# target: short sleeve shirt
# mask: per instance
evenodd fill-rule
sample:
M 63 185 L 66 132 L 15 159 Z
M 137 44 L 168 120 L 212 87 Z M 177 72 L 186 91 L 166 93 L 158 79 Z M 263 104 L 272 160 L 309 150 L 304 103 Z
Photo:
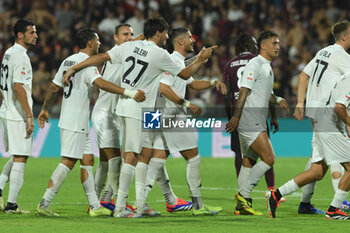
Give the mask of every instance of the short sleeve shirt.
M 175 76 L 182 71 L 182 67 L 174 62 L 167 51 L 159 47 L 153 41 L 133 41 L 124 43 L 121 45 L 108 51 L 112 64 L 121 64 L 122 78 L 121 87 L 132 90 L 137 90 L 139 89 L 145 92 L 146 97 L 146 101 L 139 103 L 137 103 L 134 99 L 123 96 L 120 97 L 117 105 L 116 114 L 121 116 L 130 117 L 136 119 L 141 119 L 141 110 L 143 107 L 154 108 L 159 84 L 159 75 L 164 72 L 169 72 L 170 74 Z
M 239 129 L 245 130 L 244 129 L 253 125 L 262 127 L 266 129 L 266 121 L 268 113 L 269 101 L 273 89 L 274 77 L 271 65 L 269 60 L 266 59 L 260 55 L 250 60 L 250 62 L 246 65 L 244 69 L 242 78 L 240 80 L 240 88 L 245 87 L 250 89 L 250 93 L 247 97 L 242 114 L 239 125 Z
M 59 127 L 65 129 L 72 131 L 84 133 L 88 133 L 89 131 L 90 100 L 92 92 L 92 86 L 94 81 L 101 76 L 96 67 L 92 66 L 83 69 L 75 74 L 74 77 L 71 78 L 69 87 L 64 87 L 60 118 L 59 123 Z M 54 78 L 53 83 L 58 86 L 63 87 L 63 78 L 64 74 L 70 67 L 83 61 L 88 58 L 87 54 L 80 52 L 79 53 L 72 55 L 64 60 Z
M 333 44 L 335 45 L 328 46 L 320 50 L 312 60 L 306 66 L 303 71 L 309 76 L 308 87 L 306 97 L 306 117 L 314 118 L 318 115 L 323 115 L 319 112 L 325 107 L 330 95 L 331 90 L 340 79 L 342 75 L 350 71 L 350 56 L 339 44 Z
M 3 98 L 3 101 L 0 110 L 0 117 L 11 120 L 18 121 L 22 121 L 26 119 L 26 114 L 19 101 L 15 92 L 14 87 L 14 83 L 22 83 L 26 93 L 28 103 L 31 109 L 33 104 L 32 95 L 32 82 L 33 76 L 31 63 L 29 58 L 24 47 L 16 43 L 6 51 L 3 58 L 1 66 L 0 83 L 0 87 Z

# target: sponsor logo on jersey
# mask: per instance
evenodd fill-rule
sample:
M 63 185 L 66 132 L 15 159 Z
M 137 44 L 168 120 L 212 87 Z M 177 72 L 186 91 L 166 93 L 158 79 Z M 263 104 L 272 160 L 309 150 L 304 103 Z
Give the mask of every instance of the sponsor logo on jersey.
M 253 80 L 254 72 L 249 72 L 248 75 L 247 79 L 249 80 Z
M 158 109 L 157 111 L 147 111 L 143 112 L 143 122 L 144 120 L 143 128 L 146 129 L 160 129 L 161 127 L 161 113 Z

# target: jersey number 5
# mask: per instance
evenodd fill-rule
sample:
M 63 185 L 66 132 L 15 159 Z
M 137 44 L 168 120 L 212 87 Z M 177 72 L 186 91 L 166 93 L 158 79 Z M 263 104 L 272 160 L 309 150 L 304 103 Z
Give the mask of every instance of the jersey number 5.
M 127 84 L 133 87 L 134 87 L 137 82 L 138 82 L 140 78 L 147 68 L 148 67 L 148 63 L 138 59 L 136 60 L 135 58 L 135 57 L 130 56 L 126 58 L 125 62 L 132 62 L 131 66 L 129 67 L 123 75 L 122 81 Z M 136 65 L 135 63 L 139 64 L 140 65 L 142 66 L 139 72 L 136 77 L 132 82 L 128 79 L 126 78 L 134 69 Z
M 73 87 L 73 83 L 71 79 L 69 81 L 69 85 L 68 87 L 64 87 L 63 95 L 66 99 L 67 98 L 71 95 L 71 93 Z M 63 76 L 65 75 L 66 71 L 63 71 Z M 71 76 L 74 77 L 75 73 Z M 68 92 L 67 90 L 68 88 Z
M 6 91 L 8 91 L 7 83 L 8 75 L 8 67 L 9 66 L 1 64 L 3 65 L 1 65 L 0 74 L 0 89 Z

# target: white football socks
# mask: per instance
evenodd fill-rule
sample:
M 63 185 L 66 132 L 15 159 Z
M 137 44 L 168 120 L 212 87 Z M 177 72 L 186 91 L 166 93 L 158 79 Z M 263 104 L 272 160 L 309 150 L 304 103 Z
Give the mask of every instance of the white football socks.
M 338 208 L 340 208 L 342 203 L 344 202 L 347 197 L 349 192 L 344 191 L 339 189 L 338 188 L 335 192 L 335 194 L 331 204 L 331 206 Z
M 145 190 L 146 184 L 145 186 L 146 181 L 148 166 L 147 164 L 142 162 L 138 162 L 136 166 L 135 176 L 135 180 L 136 198 L 136 206 L 138 209 L 142 209 L 145 206 L 146 202 L 145 194 Z
M 118 191 L 116 207 L 115 212 L 123 212 L 125 209 L 126 204 L 129 190 L 130 186 L 132 182 L 135 171 L 136 168 L 130 164 L 124 163 L 121 169 L 120 176 L 119 190 Z
M 47 189 L 40 204 L 40 207 L 44 209 L 50 208 L 49 207 L 49 206 L 52 200 L 62 185 L 67 176 L 70 171 L 70 170 L 68 167 L 61 163 L 59 163 L 59 164 L 53 173 L 51 177 L 51 180 L 53 184 L 53 186 Z
M 99 161 L 99 163 L 96 169 L 95 174 L 95 189 L 98 199 L 100 198 L 102 190 L 103 190 L 105 183 L 107 175 L 108 167 L 108 162 L 106 161 Z
M 196 156 L 188 160 L 187 161 L 187 173 L 186 171 L 187 182 L 189 186 L 192 199 L 193 203 L 193 208 L 197 209 L 201 209 L 203 206 L 203 202 L 201 198 L 201 188 L 200 167 L 200 157 L 201 156 L 197 155 Z
M 100 204 L 95 191 L 94 184 L 93 170 L 93 166 L 88 166 L 80 165 L 81 172 L 82 174 L 86 171 L 88 176 L 86 180 L 83 182 L 82 183 L 83 186 L 90 206 L 92 210 L 96 210 L 100 208 Z
M 113 190 L 109 182 L 109 180 L 104 191 L 101 197 L 101 201 L 106 202 L 111 202 L 113 197 Z
M 10 184 L 8 198 L 8 202 L 12 203 L 16 203 L 19 192 L 23 184 L 24 179 L 24 175 L 25 163 L 15 162 L 13 162 L 12 168 L 10 174 L 9 181 L 10 179 Z
M 247 198 L 251 198 L 251 193 L 254 188 L 258 183 L 262 177 L 271 167 L 263 161 L 260 161 L 254 165 L 251 169 L 249 176 L 247 180 L 243 186 L 241 191 L 240 193 L 243 197 Z
M 11 157 L 7 162 L 3 168 L 2 172 L 0 176 L 0 189 L 2 189 L 3 190 L 5 186 L 9 179 L 10 174 L 13 164 L 13 157 Z
M 247 181 L 251 171 L 251 168 L 245 167 L 242 165 L 237 179 L 238 191 L 239 192 L 241 192 L 244 185 Z
M 155 181 L 159 175 L 160 171 L 161 170 L 164 165 L 165 167 L 166 160 L 158 158 L 152 158 L 149 163 L 148 165 L 148 169 L 146 179 L 145 195 L 146 199 L 149 193 L 152 189 Z
M 166 168 L 165 163 L 164 165 L 159 172 L 156 180 L 157 184 L 161 190 L 166 201 L 168 205 L 172 206 L 173 205 L 177 204 L 177 197 L 173 191 L 171 187 L 168 174 Z
M 295 183 L 294 179 L 292 179 L 286 183 L 279 188 L 278 189 L 280 192 L 282 196 L 284 196 L 292 193 L 298 190 L 299 188 L 299 186 Z
M 121 157 L 114 157 L 108 161 L 108 183 L 111 187 L 113 191 L 113 195 L 117 195 L 118 191 L 119 183 L 120 172 L 121 164 Z M 108 185 L 107 188 L 105 189 L 108 189 Z
M 334 164 L 330 165 L 330 166 L 332 182 L 333 188 L 335 192 L 338 188 L 339 183 L 344 173 L 344 167 L 343 169 L 342 165 L 338 164 Z M 337 172 L 340 173 L 340 177 L 336 178 L 333 178 L 333 172 Z
M 310 183 L 303 186 L 302 189 L 302 193 L 301 202 L 306 203 L 311 203 L 311 199 L 313 195 L 316 184 L 316 180 L 315 182 Z M 309 170 L 311 166 L 312 162 L 311 158 L 310 158 L 306 166 L 305 171 Z

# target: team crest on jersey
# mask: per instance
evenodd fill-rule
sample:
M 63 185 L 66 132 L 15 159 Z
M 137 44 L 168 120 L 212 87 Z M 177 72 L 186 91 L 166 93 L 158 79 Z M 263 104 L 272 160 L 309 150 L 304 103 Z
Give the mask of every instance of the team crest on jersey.
M 22 67 L 22 69 L 21 74 L 25 75 L 26 74 L 25 69 L 25 67 Z
M 158 109 L 157 111 L 144 111 L 143 114 L 143 122 L 144 120 L 143 127 L 145 129 L 160 129 L 161 127 L 161 113 Z
M 248 75 L 247 79 L 249 80 L 253 80 L 254 72 L 249 72 Z

